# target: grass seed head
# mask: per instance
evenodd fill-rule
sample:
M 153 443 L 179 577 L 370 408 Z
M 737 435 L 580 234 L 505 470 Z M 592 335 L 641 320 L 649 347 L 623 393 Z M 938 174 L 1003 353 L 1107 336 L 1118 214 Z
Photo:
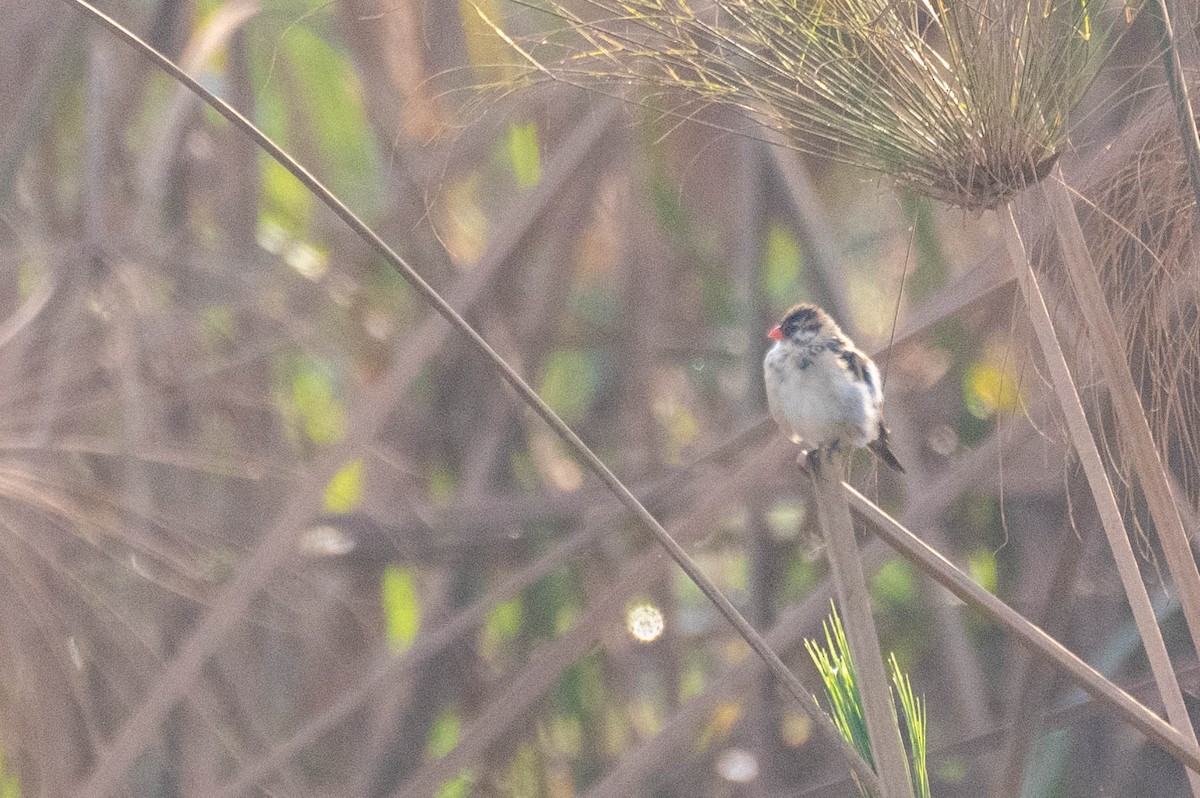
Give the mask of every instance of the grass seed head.
M 905 186 L 954 205 L 975 209 L 993 208 L 1048 174 L 1066 140 L 1068 114 L 1090 83 L 1111 39 L 1098 31 L 1090 0 L 718 0 L 700 6 L 681 0 L 592 0 L 587 19 L 550 0 L 558 30 L 522 39 L 509 37 L 534 75 L 589 85 L 633 82 L 649 90 L 640 99 L 668 115 L 690 119 L 703 105 L 716 104 L 738 108 L 794 148 L 827 156 L 883 174 Z

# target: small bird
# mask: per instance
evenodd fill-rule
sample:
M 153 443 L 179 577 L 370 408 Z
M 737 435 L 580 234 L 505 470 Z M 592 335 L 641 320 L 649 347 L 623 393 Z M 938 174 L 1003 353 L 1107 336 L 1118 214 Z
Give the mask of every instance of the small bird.
M 768 337 L 775 342 L 764 357 L 764 377 L 769 410 L 779 426 L 793 441 L 812 447 L 808 454 L 811 464 L 816 451 L 834 452 L 843 444 L 869 448 L 886 464 L 903 473 L 904 469 L 888 446 L 888 431 L 882 417 L 883 396 L 879 372 L 874 362 L 856 347 L 827 313 L 817 305 L 802 303 L 791 308 L 780 323 L 770 329 Z

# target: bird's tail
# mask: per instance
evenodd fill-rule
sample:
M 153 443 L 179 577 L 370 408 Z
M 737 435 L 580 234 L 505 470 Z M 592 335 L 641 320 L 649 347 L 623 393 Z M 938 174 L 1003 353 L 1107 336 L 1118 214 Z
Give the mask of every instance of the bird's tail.
M 879 433 L 876 439 L 868 444 L 868 448 L 886 464 L 901 473 L 905 473 L 905 470 L 889 447 L 889 430 L 880 423 Z

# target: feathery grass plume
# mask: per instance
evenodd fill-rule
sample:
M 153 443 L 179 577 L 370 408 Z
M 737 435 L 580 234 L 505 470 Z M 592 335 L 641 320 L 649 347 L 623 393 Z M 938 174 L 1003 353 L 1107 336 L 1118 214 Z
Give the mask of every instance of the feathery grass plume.
M 973 209 L 992 209 L 1049 173 L 1066 138 L 1067 115 L 1089 85 L 1113 40 L 1094 17 L 1094 0 L 811 0 L 719 0 L 696 7 L 684 0 L 592 0 L 586 5 L 598 15 L 587 20 L 556 0 L 548 0 L 549 11 L 567 27 L 538 37 L 508 38 L 534 74 L 593 87 L 606 82 L 635 83 L 652 89 L 642 100 L 671 116 L 689 118 L 708 103 L 734 107 L 783 137 L 790 146 L 886 174 L 903 185 L 949 203 Z
M 821 624 L 825 634 L 826 645 L 823 649 L 816 640 L 806 639 L 805 646 L 824 683 L 830 707 L 830 717 L 845 739 L 874 767 L 874 761 L 868 736 L 864 712 L 847 639 L 836 606 L 832 606 L 831 615 Z M 924 701 L 914 694 L 909 677 L 902 672 L 894 653 L 888 658 L 894 690 L 892 700 L 894 710 L 899 700 L 899 715 L 904 721 L 903 727 L 909 750 L 909 773 L 918 798 L 930 798 L 930 788 L 927 766 L 927 716 Z M 860 791 L 867 794 L 860 784 Z
M 822 623 L 826 641 L 826 648 L 822 648 L 815 640 L 805 639 L 805 646 L 823 680 L 830 704 L 830 716 L 843 737 L 854 746 L 869 764 L 874 765 L 865 718 L 855 676 L 849 647 L 836 607 L 832 606 L 830 618 Z
M 1181 484 L 1192 506 L 1200 503 L 1200 371 L 1200 267 L 1197 261 L 1196 208 L 1175 118 L 1170 113 L 1150 114 L 1157 122 L 1146 134 L 1143 144 L 1089 200 L 1095 205 L 1087 226 L 1089 242 L 1131 364 L 1147 415 L 1165 461 Z
M 910 772 L 917 795 L 921 798 L 930 798 L 931 792 L 927 764 L 927 712 L 925 702 L 913 692 L 910 678 L 901 669 L 893 651 L 888 660 L 890 666 L 895 693 L 895 697 L 899 702 L 909 747 Z

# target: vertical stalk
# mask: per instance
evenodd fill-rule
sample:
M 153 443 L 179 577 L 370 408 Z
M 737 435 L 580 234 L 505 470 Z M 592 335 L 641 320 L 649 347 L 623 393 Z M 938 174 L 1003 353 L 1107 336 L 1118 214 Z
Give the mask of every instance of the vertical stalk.
M 1131 461 L 1165 554 L 1166 561 L 1191 634 L 1194 649 L 1200 654 L 1200 576 L 1175 499 L 1130 371 L 1124 348 L 1108 306 L 1069 195 L 1058 169 L 1050 179 L 1042 182 L 1042 192 L 1049 204 L 1067 273 L 1110 394 L 1125 444 L 1121 450 Z
M 906 755 L 891 697 L 890 688 L 874 622 L 869 594 L 845 494 L 839 475 L 843 469 L 843 460 L 835 455 L 833 462 L 811 470 L 819 518 L 826 540 L 830 565 L 861 697 L 875 767 L 882 789 L 881 798 L 913 798 L 914 794 Z
M 1005 229 L 1005 242 L 1018 277 L 1018 282 L 1075 449 L 1080 459 L 1093 496 L 1156 683 L 1172 725 L 1192 743 L 1196 738 L 1182 695 L 1110 483 L 1064 356 L 1010 205 L 1000 221 Z M 1188 769 L 1187 773 L 1194 797 L 1200 795 L 1200 775 Z

